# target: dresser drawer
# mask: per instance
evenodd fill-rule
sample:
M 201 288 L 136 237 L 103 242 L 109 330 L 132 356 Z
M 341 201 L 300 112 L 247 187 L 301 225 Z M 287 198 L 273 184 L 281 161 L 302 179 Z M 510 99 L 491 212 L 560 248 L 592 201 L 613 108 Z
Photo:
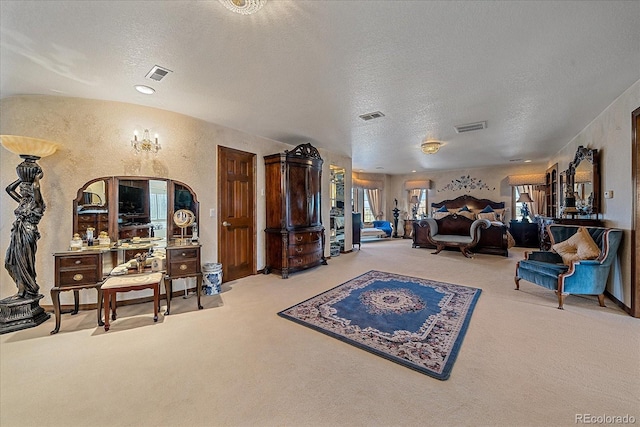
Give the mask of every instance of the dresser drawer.
M 318 241 L 311 243 L 302 244 L 290 245 L 288 250 L 289 256 L 299 256 L 321 251 L 322 247 L 322 243 L 319 239 Z
M 198 271 L 198 263 L 197 259 L 193 259 L 180 261 L 175 261 L 172 259 L 168 266 L 168 275 L 171 277 L 177 277 L 187 275 L 195 275 Z
M 99 278 L 98 270 L 94 269 L 77 269 L 61 271 L 59 273 L 59 280 L 58 287 L 90 284 L 94 284 L 100 282 L 102 278 L 100 274 Z
M 311 243 L 321 241 L 323 232 L 321 231 L 314 231 L 310 232 L 294 232 L 290 233 L 289 240 L 290 245 L 304 244 Z
M 58 258 L 59 264 L 59 269 L 74 268 L 85 268 L 89 267 L 95 269 L 99 263 L 100 254 L 93 255 L 75 255 L 62 257 Z
M 188 248 L 190 249 L 177 249 L 167 250 L 167 254 L 170 258 L 171 263 L 176 262 L 190 260 L 196 260 L 198 257 L 198 249 L 194 249 Z

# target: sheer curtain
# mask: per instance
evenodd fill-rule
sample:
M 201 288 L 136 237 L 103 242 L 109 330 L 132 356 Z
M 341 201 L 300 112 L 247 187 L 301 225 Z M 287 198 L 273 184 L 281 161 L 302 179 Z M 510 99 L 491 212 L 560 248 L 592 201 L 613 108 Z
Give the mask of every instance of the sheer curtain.
M 382 219 L 383 213 L 381 210 L 381 204 L 380 189 L 366 189 L 367 193 L 369 204 L 373 214 L 376 219 Z

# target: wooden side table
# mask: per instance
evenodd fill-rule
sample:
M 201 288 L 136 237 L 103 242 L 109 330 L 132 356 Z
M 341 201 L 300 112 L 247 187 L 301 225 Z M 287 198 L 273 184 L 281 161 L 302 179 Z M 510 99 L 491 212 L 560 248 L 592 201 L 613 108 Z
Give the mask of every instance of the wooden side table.
M 165 286 L 167 298 L 167 309 L 164 315 L 170 315 L 170 309 L 172 289 L 172 281 L 176 279 L 192 277 L 196 277 L 196 283 L 197 305 L 198 309 L 202 309 L 201 300 L 202 275 L 200 257 L 200 245 L 179 245 L 177 246 L 167 246 L 166 251 L 166 265 L 167 273 L 165 282 Z
M 533 247 L 540 248 L 539 239 L 538 224 L 535 223 L 511 221 L 509 228 L 512 235 L 516 243 L 516 246 L 523 247 Z
M 73 315 L 77 314 L 79 309 L 79 290 L 86 289 L 95 289 L 99 292 L 99 288 L 103 278 L 103 253 L 100 251 L 87 251 L 74 253 L 72 252 L 54 254 L 55 262 L 55 285 L 51 290 L 51 297 L 53 304 L 56 324 L 54 330 L 50 334 L 55 334 L 59 332 L 61 321 L 61 311 L 59 294 L 63 291 L 74 291 L 74 310 L 70 313 Z M 98 325 L 103 326 L 100 310 L 100 301 L 98 301 L 97 317 Z
M 410 239 L 414 236 L 413 235 L 414 228 L 413 223 L 415 221 L 409 219 L 403 220 L 404 226 L 404 231 L 403 238 L 406 239 Z

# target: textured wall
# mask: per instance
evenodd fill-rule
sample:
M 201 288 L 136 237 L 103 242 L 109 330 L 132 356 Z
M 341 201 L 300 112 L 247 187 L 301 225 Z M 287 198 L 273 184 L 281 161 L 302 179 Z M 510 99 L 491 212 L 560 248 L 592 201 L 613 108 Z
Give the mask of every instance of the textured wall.
M 0 100 L 0 133 L 20 135 L 47 139 L 60 143 L 63 147 L 52 156 L 41 159 L 39 163 L 45 172 L 41 187 L 48 208 L 38 228 L 42 235 L 38 247 L 37 264 L 38 282 L 45 297 L 44 304 L 51 304 L 49 291 L 53 284 L 54 269 L 52 253 L 67 249 L 72 233 L 72 202 L 79 188 L 94 177 L 121 175 L 160 177 L 174 179 L 188 184 L 196 192 L 200 205 L 200 240 L 203 245 L 202 262 L 213 262 L 217 260 L 217 220 L 209 216 L 210 209 L 217 208 L 217 145 L 256 153 L 257 249 L 257 263 L 260 270 L 264 265 L 264 223 L 265 199 L 261 191 L 264 187 L 264 155 L 291 149 L 290 145 L 262 138 L 172 112 L 129 104 L 74 98 L 38 96 L 22 96 Z M 150 129 L 152 135 L 158 132 L 162 150 L 156 155 L 135 155 L 130 145 L 134 129 L 141 133 L 144 128 Z M 0 247 L 4 253 L 9 244 L 10 232 L 14 217 L 15 202 L 3 191 L 1 197 Z M 0 152 L 1 175 L 0 182 L 2 189 L 17 178 L 15 168 L 20 162 L 20 157 L 2 148 Z M 3 267 L 0 273 L 0 299 L 15 294 L 16 287 Z M 80 302 L 95 302 L 95 294 L 83 291 Z M 72 292 L 61 293 L 61 303 L 72 302 Z
M 619 255 L 619 262 L 614 264 L 607 289 L 628 307 L 631 303 L 631 231 L 633 223 L 633 197 L 631 161 L 632 151 L 631 113 L 640 106 L 640 79 L 621 95 L 549 161 L 549 165 L 558 163 L 560 172 L 565 170 L 573 159 L 578 146 L 583 146 L 593 149 L 598 149 L 601 168 L 602 212 L 606 225 L 624 230 L 624 236 Z M 614 190 L 614 199 L 604 199 L 603 193 L 608 190 Z

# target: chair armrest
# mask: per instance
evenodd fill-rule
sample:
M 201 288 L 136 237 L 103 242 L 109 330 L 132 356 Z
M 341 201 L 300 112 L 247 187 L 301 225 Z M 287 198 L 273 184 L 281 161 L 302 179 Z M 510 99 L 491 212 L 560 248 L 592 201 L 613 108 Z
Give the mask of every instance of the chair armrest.
M 536 251 L 528 253 L 526 259 L 536 261 L 552 263 L 563 263 L 562 257 L 556 253 L 549 251 Z
M 581 260 L 577 261 L 574 261 L 574 263 L 582 265 L 600 265 L 601 263 L 601 261 L 597 260 Z
M 426 218 L 421 221 L 420 222 L 421 225 L 426 222 L 426 224 L 429 228 L 429 234 L 432 236 L 438 234 L 438 225 L 436 221 L 432 218 Z
M 477 235 L 475 234 L 481 230 L 478 229 L 486 229 L 491 226 L 491 222 L 489 220 L 485 219 L 476 219 L 472 224 L 470 228 L 470 237 L 474 238 Z

